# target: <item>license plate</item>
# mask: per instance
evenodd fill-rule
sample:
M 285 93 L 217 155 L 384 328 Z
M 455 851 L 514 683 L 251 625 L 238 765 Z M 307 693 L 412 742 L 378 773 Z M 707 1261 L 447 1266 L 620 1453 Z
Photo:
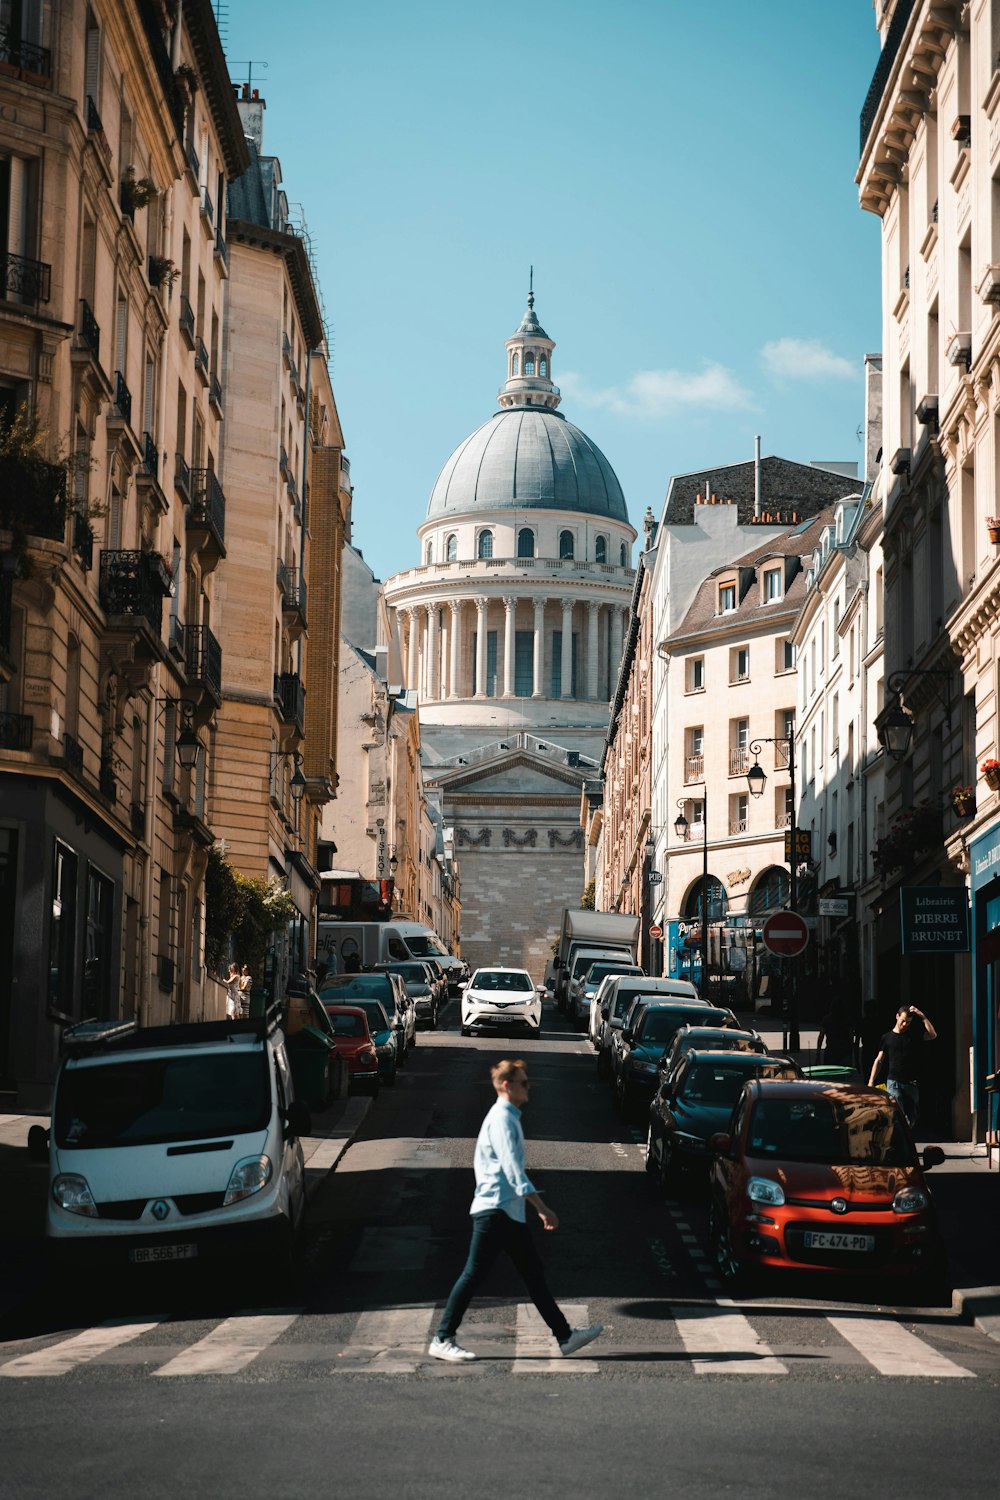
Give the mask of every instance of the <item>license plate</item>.
M 135 1248 L 130 1251 L 130 1259 L 132 1263 L 149 1263 L 168 1262 L 193 1259 L 197 1256 L 198 1248 L 193 1242 L 180 1244 Z
M 837 1232 L 807 1232 L 804 1235 L 805 1248 L 854 1252 L 873 1252 L 875 1248 L 875 1237 L 872 1235 Z

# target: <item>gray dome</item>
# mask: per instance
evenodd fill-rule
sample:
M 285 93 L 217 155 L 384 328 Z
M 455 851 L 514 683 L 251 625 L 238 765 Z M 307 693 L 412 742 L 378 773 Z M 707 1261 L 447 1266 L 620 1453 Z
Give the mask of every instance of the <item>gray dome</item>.
M 500 410 L 461 444 L 445 464 L 432 490 L 427 514 L 428 520 L 450 513 L 504 509 L 543 509 L 575 511 L 629 523 L 622 488 L 606 457 L 585 434 L 552 408 L 519 406 Z

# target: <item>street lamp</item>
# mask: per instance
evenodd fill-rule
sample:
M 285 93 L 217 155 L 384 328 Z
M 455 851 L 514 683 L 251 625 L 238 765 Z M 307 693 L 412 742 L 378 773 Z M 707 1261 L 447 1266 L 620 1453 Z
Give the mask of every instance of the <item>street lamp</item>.
M 702 815 L 702 850 L 703 856 L 701 910 L 700 950 L 701 956 L 701 995 L 703 999 L 709 999 L 708 955 L 709 951 L 708 932 L 708 910 L 709 896 L 707 810 L 707 781 L 692 783 L 703 788 Z M 684 841 L 688 839 L 690 832 L 690 826 L 684 810 L 688 798 L 683 798 L 676 801 L 680 811 L 674 825 L 678 838 Z
M 946 722 L 949 728 L 951 724 L 951 672 L 946 669 L 906 669 L 892 674 L 887 681 L 887 691 L 895 696 L 895 705 L 881 716 L 877 730 L 877 738 L 890 757 L 901 762 L 908 754 L 912 740 L 914 726 L 912 716 L 903 708 L 902 695 L 913 678 L 919 677 L 943 680 L 944 686 L 934 690 L 938 702 L 944 710 Z
M 301 802 L 307 788 L 307 783 L 301 769 L 301 758 L 298 751 L 281 751 L 275 750 L 270 752 L 270 772 L 272 783 L 276 774 L 278 763 L 283 760 L 293 759 L 294 771 L 290 781 L 289 790 L 294 804 L 297 808 Z
M 759 762 L 759 756 L 764 744 L 783 745 L 787 747 L 790 782 L 789 843 L 789 872 L 790 876 L 789 905 L 794 913 L 797 909 L 797 865 L 798 861 L 796 815 L 795 748 L 794 733 L 785 736 L 767 737 L 751 742 L 748 752 L 754 756 L 754 762 L 747 774 L 747 784 L 751 796 L 758 799 L 763 795 L 768 777 Z M 792 967 L 788 1011 L 788 1048 L 797 1050 L 800 1045 L 798 1017 L 796 973 Z
M 182 769 L 190 772 L 196 769 L 201 749 L 201 744 L 194 727 L 193 718 L 193 706 L 182 700 L 182 710 L 183 726 L 176 740 L 176 753 Z

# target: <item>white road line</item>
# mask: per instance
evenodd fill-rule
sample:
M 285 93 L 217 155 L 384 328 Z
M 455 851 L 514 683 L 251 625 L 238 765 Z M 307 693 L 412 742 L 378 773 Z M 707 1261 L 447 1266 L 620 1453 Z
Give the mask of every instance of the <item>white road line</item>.
M 883 1375 L 896 1376 L 948 1378 L 975 1378 L 973 1373 L 956 1364 L 898 1323 L 888 1319 L 872 1319 L 829 1316 L 828 1321 L 834 1329 Z
M 165 1320 L 166 1315 L 161 1315 L 146 1321 L 112 1320 L 88 1329 L 79 1334 L 48 1347 L 14 1359 L 0 1367 L 0 1376 L 22 1377 L 63 1375 L 119 1346 L 132 1341 L 153 1330 Z
M 431 1335 L 432 1324 L 436 1321 L 437 1309 L 432 1306 L 401 1307 L 367 1311 L 361 1314 L 343 1354 L 345 1365 L 357 1361 L 382 1374 L 412 1374 L 426 1359 L 426 1351 Z
M 595 1361 L 572 1357 L 567 1358 L 552 1351 L 557 1348 L 553 1335 L 532 1304 L 517 1304 L 517 1332 L 514 1361 L 511 1367 L 512 1375 L 563 1374 L 599 1374 L 600 1365 Z M 566 1304 L 559 1304 L 572 1327 L 585 1327 L 588 1322 L 588 1308 L 586 1304 Z
M 769 1347 L 757 1334 L 747 1318 L 738 1313 L 719 1312 L 717 1308 L 703 1307 L 672 1308 L 672 1313 L 685 1349 L 691 1357 L 694 1371 L 700 1374 L 733 1374 L 782 1375 L 788 1373 L 785 1365 L 773 1355 Z
M 277 1314 L 257 1315 L 241 1314 L 225 1320 L 204 1337 L 154 1372 L 156 1376 L 167 1377 L 214 1374 L 233 1374 L 244 1368 L 294 1323 L 302 1311 L 298 1310 Z

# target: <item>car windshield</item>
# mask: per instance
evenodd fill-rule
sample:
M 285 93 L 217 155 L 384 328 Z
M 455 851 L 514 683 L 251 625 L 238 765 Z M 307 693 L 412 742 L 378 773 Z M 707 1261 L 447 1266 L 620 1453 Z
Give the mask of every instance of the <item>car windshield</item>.
M 654 1043 L 665 1044 L 672 1040 L 677 1031 L 684 1022 L 685 1016 L 669 1009 L 649 1008 L 639 1018 L 636 1026 L 635 1039 L 644 1043 Z
M 328 1011 L 333 1031 L 337 1036 L 348 1037 L 361 1037 L 367 1035 L 367 1026 L 363 1017 Z
M 434 957 L 447 956 L 447 950 L 434 935 L 405 935 L 406 946 L 414 957 Z
M 682 1096 L 686 1101 L 731 1106 L 735 1103 L 748 1079 L 757 1075 L 757 1068 L 741 1065 L 730 1065 L 721 1059 L 718 1063 L 698 1063 L 689 1071 L 682 1087 Z
M 65 1069 L 58 1087 L 54 1120 L 56 1143 L 60 1149 L 113 1148 L 246 1134 L 268 1128 L 272 1101 L 264 1049 L 247 1050 L 163 1056 L 154 1058 L 124 1057 Z
M 393 973 L 407 980 L 413 980 L 422 982 L 426 981 L 427 974 L 423 964 L 417 962 L 392 964 L 384 966 L 384 972 Z
M 763 1053 L 766 1049 L 764 1044 L 759 1038 L 719 1029 L 700 1031 L 684 1037 L 678 1037 L 675 1044 L 679 1056 L 691 1050 L 708 1051 L 717 1050 L 741 1053 Z
M 759 1099 L 754 1106 L 748 1134 L 748 1154 L 834 1165 L 907 1166 L 915 1164 L 916 1156 L 900 1114 L 892 1107 L 868 1096 L 854 1099 L 827 1095 L 802 1098 L 787 1097 Z
M 369 1029 L 371 1033 L 388 1030 L 390 1025 L 388 1018 L 381 1004 L 377 1001 L 360 998 L 352 1000 L 351 1004 L 364 1011 L 367 1018 Z
M 349 997 L 370 997 L 388 1001 L 392 1004 L 393 990 L 391 981 L 386 974 L 353 974 L 324 980 L 320 994 L 322 1000 L 346 1002 Z
M 637 974 L 641 971 L 635 966 L 625 968 L 618 965 L 599 964 L 593 966 L 587 971 L 586 985 L 596 987 L 606 976 L 623 973 Z
M 489 991 L 522 992 L 533 988 L 530 976 L 524 972 L 478 971 L 469 987 L 476 990 Z

